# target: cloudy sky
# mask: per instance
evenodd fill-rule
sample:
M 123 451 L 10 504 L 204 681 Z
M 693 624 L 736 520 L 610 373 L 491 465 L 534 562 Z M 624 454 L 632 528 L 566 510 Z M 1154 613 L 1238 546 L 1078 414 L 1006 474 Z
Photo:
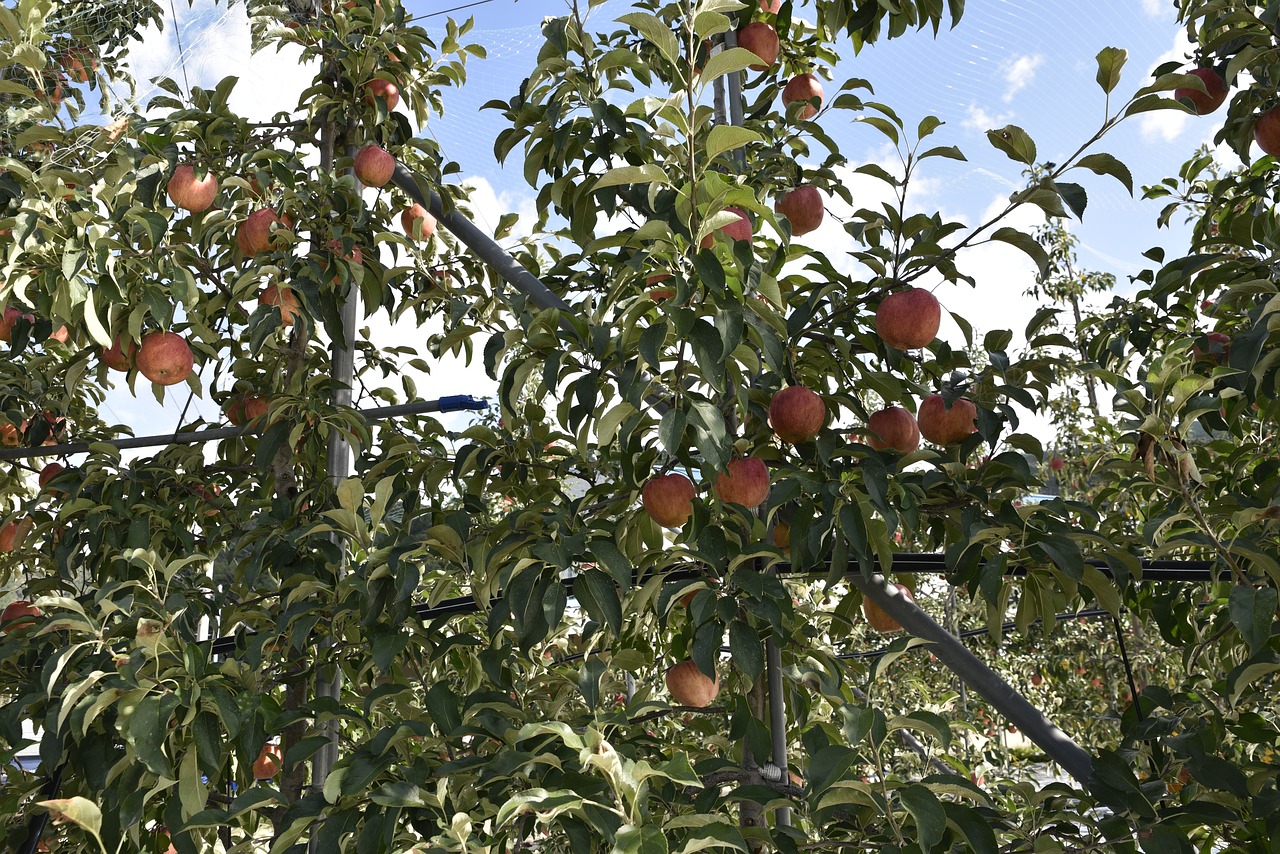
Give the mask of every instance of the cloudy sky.
M 968 162 L 937 159 L 919 177 L 912 200 L 918 209 L 977 224 L 999 209 L 1024 180 L 1017 165 L 989 146 L 984 131 L 1010 123 L 1021 125 L 1036 140 L 1040 160 L 1062 160 L 1097 129 L 1104 116 L 1105 98 L 1095 82 L 1095 54 L 1107 45 L 1125 48 L 1131 57 L 1114 98 L 1123 99 L 1162 61 L 1185 58 L 1187 41 L 1175 23 L 1173 3 L 1156 0 L 1088 0 L 1067 4 L 1051 0 L 969 0 L 961 26 L 933 37 L 920 33 L 868 47 L 855 56 L 849 48 L 834 78 L 863 77 L 873 83 L 876 98 L 893 106 L 910 128 L 928 114 L 946 122 L 932 137 L 933 144 L 960 146 Z M 445 113 L 419 132 L 434 137 L 475 188 L 479 224 L 492 227 L 504 210 L 530 212 L 533 189 L 525 183 L 517 155 L 503 168 L 491 157 L 492 141 L 503 125 L 499 113 L 478 109 L 486 100 L 507 98 L 536 61 L 540 19 L 565 10 L 562 0 L 486 0 L 451 14 L 477 19 L 468 39 L 488 47 L 489 59 L 470 62 L 467 86 L 446 96 Z M 190 9 L 178 3 L 179 24 L 150 34 L 136 52 L 139 79 L 161 74 L 207 87 L 229 73 L 241 77 L 232 106 L 258 117 L 293 108 L 312 75 L 288 51 L 250 56 L 243 9 L 197 0 Z M 1157 205 L 1130 197 L 1115 179 L 1077 172 L 1091 199 L 1083 221 L 1070 224 L 1080 239 L 1081 266 L 1116 274 L 1121 290 L 1132 290 L 1128 277 L 1142 269 L 1141 251 L 1158 244 L 1174 249 L 1185 239 L 1182 233 L 1156 230 Z M 1030 262 L 1016 249 L 998 245 L 977 247 L 962 259 L 962 269 L 978 278 L 978 288 L 941 286 L 936 292 L 947 308 L 969 318 L 980 331 L 999 328 L 1021 329 L 1035 306 L 1021 295 L 1034 280 Z M 1213 138 L 1215 121 L 1158 111 L 1121 125 L 1095 149 L 1112 152 L 1132 168 L 1136 185 L 1154 183 L 1175 172 L 1196 146 Z M 830 115 L 823 126 L 855 164 L 872 160 L 890 166 L 895 156 L 878 133 L 845 113 Z M 425 396 L 486 392 L 488 384 L 481 371 L 447 363 L 417 385 Z M 123 392 L 109 401 L 120 422 L 159 424 L 148 390 L 135 399 Z M 444 14 L 469 0 L 407 0 L 407 6 L 432 31 L 443 31 Z M 841 232 L 831 216 L 823 229 L 805 239 L 837 255 L 844 250 Z M 880 183 L 851 176 L 850 185 L 862 206 L 883 196 Z M 625 0 L 611 0 L 591 13 L 606 25 L 629 8 Z M 219 414 L 207 398 L 194 404 L 193 412 L 215 421 Z M 1012 223 L 1029 227 L 1037 218 L 1028 211 Z M 941 335 L 960 342 L 957 328 L 945 325 Z

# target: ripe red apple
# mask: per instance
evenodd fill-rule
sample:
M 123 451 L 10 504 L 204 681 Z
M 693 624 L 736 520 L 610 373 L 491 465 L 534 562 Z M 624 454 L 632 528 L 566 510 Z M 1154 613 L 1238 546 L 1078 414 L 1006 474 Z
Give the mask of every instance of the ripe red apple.
M 118 335 L 113 338 L 112 347 L 101 349 L 101 360 L 111 369 L 122 372 L 128 372 L 133 366 L 134 355 L 136 346 L 132 339 Z
M 1030 681 L 1033 686 L 1039 686 L 1044 682 L 1042 677 L 1040 673 L 1035 673 L 1031 676 Z
M 753 509 L 764 503 L 768 496 L 770 488 L 768 468 L 762 460 L 753 456 L 730 460 L 726 472 L 719 473 L 713 487 L 716 496 L 725 504 L 738 504 L 748 509 Z
M 920 429 L 915 416 L 903 407 L 891 406 L 874 413 L 867 419 L 867 444 L 877 450 L 893 449 L 903 454 L 910 454 L 918 449 L 920 440 Z
M 11 552 L 21 548 L 27 536 L 34 527 L 34 520 L 28 516 L 6 522 L 0 529 L 0 552 Z
M 1276 107 L 1261 116 L 1255 125 L 1254 130 L 1255 139 L 1259 146 L 1267 155 L 1280 156 L 1280 107 Z
M 21 434 L 16 426 L 6 421 L 0 421 L 0 447 L 18 447 L 21 443 Z
M 388 111 L 394 110 L 399 102 L 399 90 L 396 84 L 386 80 L 374 79 L 365 84 L 365 101 L 370 104 L 375 104 L 375 98 L 381 98 L 385 100 Z
M 930 291 L 913 287 L 890 294 L 882 299 L 877 309 L 876 318 L 876 333 L 888 344 L 896 349 L 905 350 L 925 347 L 936 338 L 941 319 L 941 305 Z
M 253 256 L 272 249 L 272 225 L 288 226 L 288 219 L 281 219 L 272 209 L 262 208 L 254 211 L 242 222 L 237 231 L 237 245 L 246 256 Z
M 47 430 L 41 444 L 46 446 L 55 445 L 60 441 L 66 440 L 68 432 L 65 418 L 46 411 L 37 418 L 45 423 Z M 30 434 L 32 426 L 30 421 L 24 419 L 19 428 L 22 435 L 28 436 L 34 441 L 34 435 Z
M 60 57 L 60 63 L 70 79 L 79 83 L 87 83 L 93 70 L 97 69 L 97 59 L 87 49 L 76 47 L 63 52 Z
M 753 237 L 753 227 L 750 219 L 746 211 L 737 207 L 729 207 L 724 210 L 738 215 L 737 220 L 720 227 L 717 231 L 706 235 L 701 242 L 701 248 L 709 248 L 713 245 L 715 234 L 720 233 L 732 241 L 749 240 Z
M 415 203 L 401 214 L 401 223 L 404 230 L 411 239 L 418 240 L 428 240 L 433 234 L 437 224 L 435 217 L 420 204 Z
M 34 316 L 23 312 L 19 309 L 13 307 L 9 307 L 4 310 L 2 317 L 0 315 L 0 341 L 8 342 L 12 340 L 13 329 L 19 320 L 25 318 L 30 322 L 34 322 Z
M 902 626 L 869 597 L 864 596 L 862 604 L 863 613 L 869 625 L 875 630 L 882 633 L 894 633 L 902 630 Z M 899 592 L 906 598 L 914 602 L 914 596 L 908 588 L 900 584 L 894 584 Z
M 283 753 L 279 745 L 269 743 L 264 745 L 258 757 L 253 763 L 252 768 L 255 780 L 268 780 L 274 778 L 281 770 L 283 759 Z
M 191 374 L 194 364 L 194 358 L 190 347 L 182 336 L 171 332 L 153 332 L 144 336 L 135 355 L 135 363 L 140 373 L 154 383 L 164 386 L 174 385 L 183 381 Z
M 207 171 L 203 180 L 197 179 L 194 166 L 184 163 L 177 167 L 167 186 L 168 196 L 175 206 L 194 213 L 205 211 L 211 206 L 218 192 L 218 180 L 212 171 Z
M 806 105 L 798 109 L 797 116 L 800 120 L 808 120 L 815 116 L 821 107 L 824 98 L 822 86 L 817 77 L 809 72 L 794 77 L 785 85 L 781 97 L 784 109 L 790 115 L 790 108 L 793 103 L 802 102 Z M 816 98 L 819 103 L 816 107 L 811 102 Z
M 760 58 L 761 62 L 749 66 L 752 70 L 763 71 L 776 64 L 780 51 L 780 44 L 778 32 L 771 24 L 756 21 L 748 24 L 739 30 L 737 34 L 737 44 Z
M 641 489 L 643 507 L 650 517 L 658 524 L 667 528 L 677 528 L 683 526 L 693 512 L 692 502 L 696 493 L 692 483 L 684 474 L 673 473 L 650 478 Z
M 292 326 L 301 312 L 300 301 L 290 288 L 283 286 L 269 285 L 264 288 L 259 297 L 259 304 L 278 307 L 281 315 L 281 326 L 286 327 Z
M 1054 455 L 1050 460 L 1049 465 L 1051 470 L 1055 472 L 1061 471 L 1066 466 L 1064 461 L 1059 455 Z
M 784 388 L 773 395 L 768 412 L 769 423 L 777 436 L 785 442 L 796 444 L 810 440 L 819 433 L 828 415 L 826 405 L 821 396 L 804 386 L 797 385 Z
M 1228 358 L 1230 353 L 1231 337 L 1225 333 L 1212 331 L 1207 333 L 1205 337 L 1208 344 L 1207 352 L 1198 345 L 1193 346 L 1192 353 L 1196 362 L 1207 362 L 1213 364 L 1223 364 Z
M 775 210 L 790 221 L 793 238 L 815 231 L 822 223 L 824 212 L 824 201 L 821 193 L 815 186 L 803 185 L 787 192 L 775 204 Z
M 42 616 L 42 610 L 25 600 L 17 600 L 6 605 L 0 615 L 0 627 L 8 627 L 10 623 L 16 620 L 23 620 L 23 624 L 27 624 Z
M 714 701 L 719 692 L 719 678 L 717 673 L 713 679 L 702 672 L 692 660 L 687 660 L 670 668 L 666 674 L 666 682 L 669 692 L 678 705 L 699 708 L 704 708 Z
M 1228 96 L 1229 91 L 1224 79 L 1213 68 L 1198 68 L 1187 73 L 1202 79 L 1206 92 L 1187 87 L 1180 87 L 1174 90 L 1174 98 L 1179 101 L 1190 100 L 1195 112 L 1199 115 L 1204 115 L 1216 111 L 1225 101 Z
M 957 399 L 948 411 L 941 394 L 935 393 L 926 397 L 921 403 L 917 417 L 921 434 L 927 439 L 937 445 L 947 445 L 962 441 L 976 431 L 977 410 L 975 404 L 964 398 Z
M 261 396 L 246 394 L 237 394 L 228 401 L 224 410 L 230 423 L 234 426 L 244 426 L 253 420 L 266 414 L 269 409 L 269 401 Z
M 53 480 L 65 470 L 65 466 L 57 462 L 51 462 L 44 467 L 38 474 L 38 485 L 42 490 Z
M 358 180 L 366 186 L 375 187 L 382 187 L 391 179 L 396 163 L 395 158 L 379 146 L 371 144 L 361 148 L 354 158 L 354 172 Z

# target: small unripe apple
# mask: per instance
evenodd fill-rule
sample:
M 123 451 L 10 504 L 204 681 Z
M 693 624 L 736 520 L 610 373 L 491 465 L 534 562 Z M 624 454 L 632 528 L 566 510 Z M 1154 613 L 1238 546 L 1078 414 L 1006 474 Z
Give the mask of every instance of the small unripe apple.
M 815 116 L 823 103 L 824 95 L 821 84 L 817 77 L 809 72 L 794 77 L 785 85 L 781 98 L 785 110 L 790 114 L 790 108 L 793 103 L 801 102 L 806 105 L 797 110 L 797 117 L 801 120 L 808 120 Z M 818 103 L 816 107 L 812 102 L 816 98 Z
M 359 150 L 354 159 L 353 169 L 356 177 L 362 184 L 372 187 L 382 187 L 390 180 L 395 168 L 396 162 L 393 156 L 377 145 L 367 145 Z
M 714 701 L 719 692 L 719 678 L 717 673 L 714 678 L 708 676 L 699 669 L 696 663 L 691 660 L 687 660 L 670 668 L 666 674 L 666 683 L 670 694 L 678 705 L 699 708 L 704 708 Z
M 775 210 L 791 222 L 792 236 L 798 237 L 816 230 L 822 223 L 824 212 L 824 202 L 821 192 L 814 186 L 804 185 L 786 192 L 775 204 Z
M 677 473 L 652 477 L 641 489 L 643 507 L 650 517 L 658 524 L 667 528 L 677 528 L 683 526 L 693 512 L 692 502 L 696 494 L 693 484 L 685 475 Z
M 397 85 L 387 80 L 375 79 L 365 84 L 365 100 L 370 104 L 375 104 L 375 99 L 380 97 L 385 100 L 388 111 L 394 110 L 399 102 L 399 91 Z
M 810 440 L 820 432 L 827 415 L 826 405 L 820 396 L 805 386 L 796 385 L 779 390 L 772 398 L 768 412 L 769 423 L 777 436 L 784 441 L 795 444 Z
M 753 509 L 764 503 L 769 493 L 769 472 L 765 463 L 759 458 L 752 456 L 734 459 L 730 461 L 725 472 L 719 473 L 713 487 L 716 496 L 725 504 L 738 504 L 748 509 Z
M 881 339 L 896 349 L 907 350 L 925 347 L 935 339 L 941 322 L 941 307 L 936 297 L 927 290 L 914 287 L 890 294 L 881 300 L 876 313 L 876 330 Z
M 757 21 L 747 24 L 737 32 L 737 44 L 760 58 L 761 62 L 748 66 L 754 71 L 764 71 L 776 64 L 780 51 L 780 42 L 778 32 L 771 24 Z
M 164 386 L 174 385 L 183 381 L 191 374 L 194 364 L 193 354 L 186 340 L 180 335 L 170 332 L 153 332 L 144 336 L 135 354 L 135 363 L 140 373 L 154 383 Z
M 167 185 L 167 194 L 175 206 L 194 213 L 205 211 L 211 206 L 218 192 L 218 180 L 212 171 L 208 171 L 202 180 L 197 178 L 194 167 L 189 164 L 181 164 L 175 170 Z
M 894 633 L 902 630 L 902 626 L 869 597 L 864 596 L 862 606 L 864 616 L 871 627 L 880 633 Z M 904 598 L 914 602 L 914 597 L 909 588 L 899 584 L 894 585 Z
M 867 421 L 867 444 L 877 450 L 893 449 L 903 454 L 910 454 L 918 449 L 920 440 L 920 429 L 915 416 L 903 407 L 891 406 L 872 414 Z
M 1280 156 L 1280 107 L 1276 107 L 1261 116 L 1255 125 L 1254 130 L 1255 139 L 1259 146 L 1267 155 Z
M 415 204 L 403 211 L 401 217 L 401 223 L 405 232 L 412 240 L 428 240 L 433 234 L 437 224 L 435 217 L 420 204 Z
M 976 431 L 977 410 L 975 404 L 964 398 L 957 399 L 948 410 L 941 394 L 935 393 L 926 397 L 919 407 L 918 420 L 920 431 L 925 438 L 937 445 L 947 445 L 962 441 Z
M 1174 98 L 1179 101 L 1190 100 L 1194 110 L 1199 115 L 1205 115 L 1219 109 L 1228 97 L 1229 91 L 1225 81 L 1213 68 L 1198 68 L 1187 73 L 1202 79 L 1206 91 L 1202 92 L 1191 87 L 1180 87 L 1174 90 Z

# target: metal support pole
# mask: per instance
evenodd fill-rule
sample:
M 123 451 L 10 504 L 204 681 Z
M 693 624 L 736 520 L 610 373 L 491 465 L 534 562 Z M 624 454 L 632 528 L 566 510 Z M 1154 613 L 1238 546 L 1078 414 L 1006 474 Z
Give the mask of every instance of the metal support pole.
M 783 783 L 788 783 L 790 771 L 787 756 L 786 721 L 782 674 L 781 651 L 775 639 L 771 635 L 766 641 L 766 660 L 772 757 L 772 761 L 781 771 Z M 775 812 L 778 826 L 791 827 L 791 807 L 781 807 Z
M 0 448 L 0 461 L 57 456 L 66 456 L 90 453 L 94 445 L 108 446 L 121 450 L 187 444 L 196 444 L 261 433 L 268 425 L 257 424 L 249 426 L 217 428 L 151 436 L 108 439 L 25 448 Z M 487 409 L 487 401 L 467 395 L 453 395 L 434 400 L 372 408 L 356 411 L 367 422 L 393 419 L 410 415 Z
M 893 587 L 887 587 L 885 577 L 877 573 L 868 578 L 854 571 L 847 576 L 851 582 L 895 620 L 914 636 L 934 642 L 931 651 L 960 678 L 988 701 L 1026 736 L 1081 784 L 1086 786 L 1092 774 L 1092 757 L 1054 724 L 1001 677 L 968 651 L 956 637 L 946 631 L 927 614 Z

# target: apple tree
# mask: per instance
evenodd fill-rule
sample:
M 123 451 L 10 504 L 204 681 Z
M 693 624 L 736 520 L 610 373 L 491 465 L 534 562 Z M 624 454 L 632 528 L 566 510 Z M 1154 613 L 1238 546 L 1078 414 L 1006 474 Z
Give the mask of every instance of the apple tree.
M 1042 440 L 1019 430 L 1020 413 L 1045 407 L 1076 351 L 1038 315 L 1020 355 L 1008 330 L 944 341 L 928 290 L 942 280 L 984 286 L 967 267 L 967 248 L 1003 241 L 1046 270 L 1050 256 L 1006 215 L 1028 204 L 1054 219 L 1083 212 L 1090 182 L 1132 179 L 1098 143 L 1121 120 L 1149 109 L 1181 109 L 1174 88 L 1208 89 L 1175 64 L 1138 87 L 1121 78 L 1125 52 L 1103 47 L 1096 75 L 1108 117 L 1068 160 L 1040 170 L 995 219 L 974 225 L 911 207 L 908 185 L 942 159 L 964 159 L 935 117 L 904 117 L 874 97 L 874 81 L 831 78 L 841 54 L 875 41 L 963 25 L 963 2 L 642 2 L 610 21 L 575 3 L 545 23 L 535 69 L 495 110 L 506 122 L 493 147 L 535 190 L 538 219 L 513 256 L 546 290 L 513 275 L 510 264 L 456 238 L 467 196 L 422 128 L 484 50 L 453 22 L 433 38 L 397 0 L 244 5 L 258 49 L 288 48 L 316 71 L 294 110 L 263 120 L 234 111 L 235 78 L 189 89 L 163 78 L 145 102 L 117 101 L 108 82 L 130 83 L 129 40 L 164 16 L 158 4 L 123 1 L 86 17 L 46 0 L 0 4 L 4 37 L 0 177 L 4 443 L 27 449 L 4 470 L 3 573 L 37 609 L 0 625 L 4 758 L 37 749 L 35 772 L 9 767 L 3 810 L 7 844 L 33 846 L 29 826 L 67 850 L 248 851 L 666 850 L 861 847 L 908 851 L 1182 848 L 1192 836 L 1244 850 L 1274 835 L 1273 725 L 1266 695 L 1273 662 L 1275 460 L 1263 448 L 1275 407 L 1272 389 L 1269 158 L 1212 183 L 1196 165 L 1159 193 L 1200 219 L 1189 255 L 1156 263 L 1121 312 L 1092 319 L 1091 380 L 1114 394 L 1124 444 L 1092 494 L 1030 506 L 1020 499 L 1040 487 Z M 1115 742 L 1091 741 L 1091 772 L 1072 783 L 987 789 L 970 776 L 972 716 L 914 638 L 900 637 L 874 658 L 862 608 L 875 572 L 893 573 L 896 534 L 942 555 L 942 597 L 1022 634 L 1084 604 L 1141 621 L 1183 670 L 1125 707 Z M 1202 53 L 1237 89 L 1222 134 L 1244 154 L 1270 79 L 1268 22 L 1225 1 L 1188 4 L 1183 14 Z M 216 400 L 240 434 L 123 453 L 102 402 L 111 387 Z M 442 354 L 463 354 L 498 383 L 497 415 L 454 434 L 419 409 L 371 419 L 357 408 L 422 400 L 413 376 Z M 1143 558 L 1198 557 L 1223 576 L 1206 601 L 1141 581 Z M 849 161 L 823 127 L 853 121 L 897 150 L 901 169 Z M 1015 172 L 1038 164 L 1032 136 L 1013 125 L 987 134 Z M 853 173 L 881 182 L 883 199 L 854 199 L 844 182 Z M 416 350 L 369 330 L 397 323 L 420 331 Z M 831 241 L 817 239 L 824 208 L 842 212 Z M 1209 295 L 1219 343 L 1213 350 L 1199 303 Z M 63 470 L 46 471 L 41 453 L 68 456 Z M 882 433 L 873 416 L 898 406 Z

